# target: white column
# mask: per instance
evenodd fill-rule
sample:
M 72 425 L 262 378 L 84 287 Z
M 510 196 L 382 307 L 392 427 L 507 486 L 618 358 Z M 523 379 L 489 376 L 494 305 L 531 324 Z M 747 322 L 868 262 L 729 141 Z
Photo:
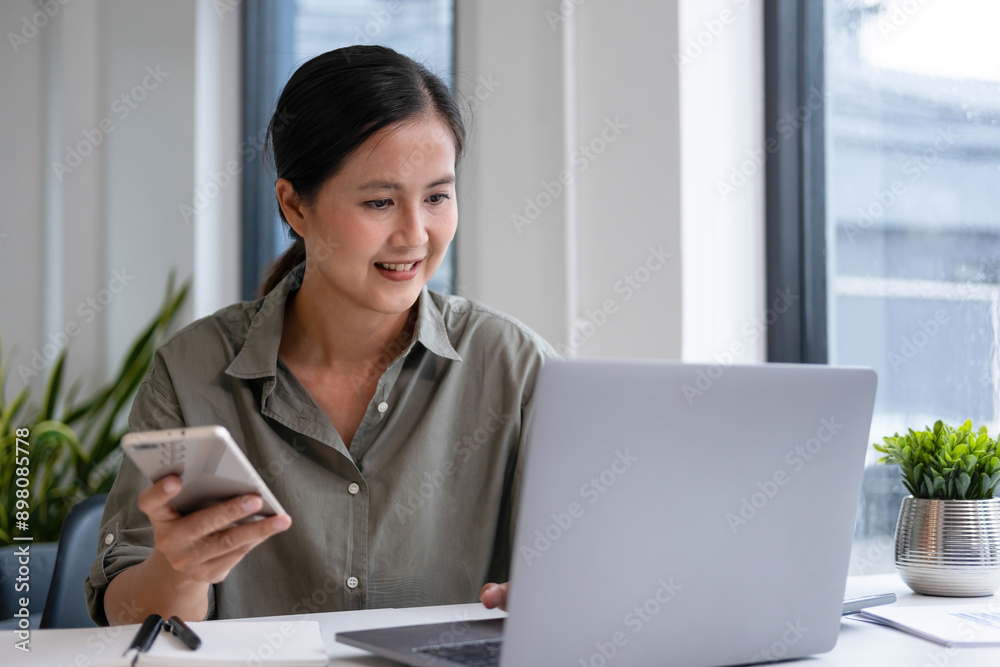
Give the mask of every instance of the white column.
M 191 200 L 180 211 L 186 223 L 189 217 L 194 227 L 194 262 L 193 317 L 203 317 L 240 299 L 239 283 L 241 260 L 241 216 L 240 187 L 242 170 L 261 157 L 255 150 L 249 157 L 241 152 L 242 77 L 241 66 L 241 23 L 239 13 L 226 4 L 207 0 L 198 0 L 196 12 L 195 77 L 194 186 Z M 256 146 L 250 141 L 245 146 Z
M 542 183 L 555 180 L 564 168 L 565 124 L 563 38 L 560 26 L 551 27 L 544 15 L 544 7 L 555 3 L 539 3 L 535 0 L 513 0 L 504 3 L 456 2 L 456 86 L 465 105 L 473 108 L 468 130 L 470 149 L 461 167 L 459 182 L 459 225 L 457 235 L 457 292 L 519 317 L 552 342 L 564 339 L 568 327 L 566 301 L 569 290 L 565 249 L 567 204 L 565 196 L 547 194 Z
M 681 0 L 680 43 L 674 68 L 680 71 L 681 127 L 682 251 L 685 258 L 683 282 L 683 358 L 688 361 L 751 363 L 765 361 L 766 323 L 764 273 L 764 175 L 767 153 L 764 141 L 763 112 L 763 10 L 760 0 Z

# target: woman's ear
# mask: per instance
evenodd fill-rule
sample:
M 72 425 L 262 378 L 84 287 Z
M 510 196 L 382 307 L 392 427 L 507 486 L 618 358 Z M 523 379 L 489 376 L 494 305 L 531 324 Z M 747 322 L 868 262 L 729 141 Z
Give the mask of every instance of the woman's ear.
M 275 184 L 276 196 L 280 207 L 285 219 L 293 230 L 302 238 L 307 237 L 305 206 L 298 197 L 290 181 L 280 177 Z

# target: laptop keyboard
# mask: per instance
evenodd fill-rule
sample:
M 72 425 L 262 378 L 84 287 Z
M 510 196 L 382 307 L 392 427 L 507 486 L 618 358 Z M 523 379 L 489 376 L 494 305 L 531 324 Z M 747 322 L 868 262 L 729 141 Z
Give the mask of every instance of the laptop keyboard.
M 426 648 L 414 649 L 415 652 L 440 658 L 471 667 L 497 667 L 499 662 L 502 639 L 497 638 L 479 641 L 442 645 Z

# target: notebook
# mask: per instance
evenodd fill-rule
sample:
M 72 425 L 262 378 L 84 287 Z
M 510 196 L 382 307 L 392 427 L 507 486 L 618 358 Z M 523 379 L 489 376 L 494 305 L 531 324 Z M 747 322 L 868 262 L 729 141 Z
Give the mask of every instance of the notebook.
M 137 656 L 136 667 L 164 667 L 172 665 L 187 667 L 218 667 L 234 665 L 279 665 L 293 667 L 320 667 L 328 664 L 328 658 L 318 624 L 314 621 L 209 621 L 187 623 L 202 640 L 202 646 L 196 650 L 190 650 L 174 635 L 161 630 L 149 652 Z M 66 665 L 65 646 L 80 647 L 74 663 L 94 667 L 127 667 L 132 663 L 123 656 L 140 625 L 134 624 L 124 626 L 36 631 L 32 633 L 30 652 L 12 651 L 13 663 L 4 661 L 6 666 L 36 667 L 40 665 Z
M 989 604 L 973 604 L 901 607 L 891 606 L 861 611 L 856 615 L 860 618 L 897 629 L 948 647 L 961 648 L 1000 646 L 1000 599 L 995 598 Z

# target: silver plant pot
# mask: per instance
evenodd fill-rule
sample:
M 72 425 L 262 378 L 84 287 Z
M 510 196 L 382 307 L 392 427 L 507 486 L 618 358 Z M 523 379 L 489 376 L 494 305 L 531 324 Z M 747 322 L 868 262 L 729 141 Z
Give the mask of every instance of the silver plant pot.
M 971 597 L 992 595 L 1000 586 L 1000 498 L 981 500 L 940 500 L 920 499 L 909 496 L 902 501 L 895 537 L 895 563 L 901 578 L 914 592 L 929 595 L 956 597 Z

